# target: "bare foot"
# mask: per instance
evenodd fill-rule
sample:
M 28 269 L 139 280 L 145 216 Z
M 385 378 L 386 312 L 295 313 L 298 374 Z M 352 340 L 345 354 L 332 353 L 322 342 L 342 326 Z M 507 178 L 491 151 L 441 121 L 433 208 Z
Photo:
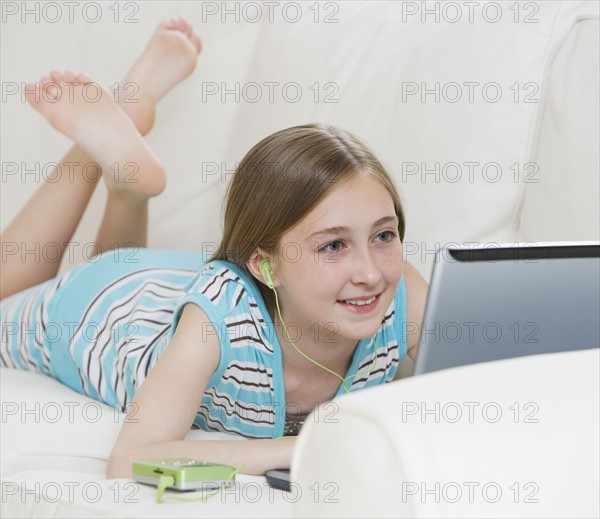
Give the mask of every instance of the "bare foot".
M 42 78 L 39 83 L 27 85 L 26 95 L 28 102 L 46 118 L 54 128 L 75 141 L 101 166 L 108 189 L 145 198 L 158 195 L 164 188 L 166 180 L 163 168 L 133 123 L 125 113 L 112 99 L 112 94 L 84 74 L 76 75 L 70 72 L 63 74 L 54 70 L 50 75 Z
M 191 25 L 181 17 L 176 17 L 161 23 L 150 40 L 146 48 L 120 84 L 120 88 L 118 101 L 121 107 L 131 118 L 142 135 L 148 133 L 154 124 L 156 103 L 172 88 L 192 73 L 195 68 L 197 56 L 201 49 L 201 43 L 198 35 L 194 33 Z

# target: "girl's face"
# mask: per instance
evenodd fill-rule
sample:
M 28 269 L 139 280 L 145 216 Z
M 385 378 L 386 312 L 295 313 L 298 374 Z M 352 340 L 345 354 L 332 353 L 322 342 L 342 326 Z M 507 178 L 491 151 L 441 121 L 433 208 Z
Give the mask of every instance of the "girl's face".
M 280 251 L 272 263 L 278 285 L 277 289 L 283 317 L 293 339 L 292 323 L 299 327 L 301 333 L 308 333 L 310 337 L 296 337 L 301 341 L 306 340 L 340 342 L 350 338 L 352 346 L 358 340 L 371 336 L 378 330 L 387 310 L 394 298 L 403 270 L 402 246 L 398 234 L 398 221 L 391 196 L 379 182 L 363 174 L 359 174 L 335 188 L 298 224 L 282 236 Z

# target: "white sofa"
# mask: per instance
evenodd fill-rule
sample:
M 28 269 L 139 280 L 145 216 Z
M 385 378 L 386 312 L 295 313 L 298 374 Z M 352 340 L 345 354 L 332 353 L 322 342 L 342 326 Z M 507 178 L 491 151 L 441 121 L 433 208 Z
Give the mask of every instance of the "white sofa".
M 41 3 L 3 2 L 2 7 L 2 165 L 1 220 L 3 229 L 40 184 L 48 164 L 57 161 L 70 144 L 22 101 L 22 82 L 35 80 L 54 68 L 84 71 L 109 86 L 120 79 L 163 18 L 182 14 L 196 26 L 204 45 L 195 73 L 159 104 L 157 125 L 147 138 L 169 172 L 167 190 L 151 203 L 149 247 L 212 251 L 220 238 L 222 200 L 232 169 L 253 144 L 277 129 L 313 121 L 334 124 L 351 131 L 369 144 L 396 178 L 407 214 L 406 257 L 429 279 L 435 250 L 446 243 L 530 242 L 599 239 L 598 2 L 322 2 L 318 3 L 128 2 L 115 9 L 82 5 L 44 11 Z M 374 391 L 339 402 L 341 415 L 374 438 L 393 437 L 389 444 L 361 443 L 353 432 L 333 450 L 327 428 L 307 427 L 296 453 L 294 470 L 299 482 L 309 482 L 335 459 L 335 477 L 356 477 L 357 485 L 344 487 L 340 504 L 306 502 L 313 490 L 306 490 L 302 498 L 267 490 L 262 478 L 239 477 L 242 485 L 222 502 L 154 504 L 152 488 L 136 487 L 135 502 L 126 503 L 127 480 L 115 487 L 101 478 L 118 426 L 110 409 L 95 424 L 78 409 L 97 410 L 96 405 L 45 377 L 2 370 L 2 516 L 193 516 L 203 507 L 217 517 L 347 515 L 351 508 L 371 516 L 480 515 L 536 515 L 541 508 L 420 506 L 412 496 L 406 503 L 391 493 L 375 508 L 382 495 L 365 477 L 380 473 L 382 486 L 393 483 L 398 475 L 446 478 L 458 451 L 468 467 L 482 459 L 468 448 L 477 434 L 453 436 L 458 450 L 448 450 L 445 438 L 427 433 L 403 447 L 393 418 L 373 422 L 369 414 L 361 422 L 352 414 Z M 487 368 L 490 395 L 513 382 L 502 370 L 521 370 L 532 362 L 544 371 L 534 380 L 565 379 L 591 369 L 586 383 L 597 384 L 597 376 L 585 355 L 571 357 L 569 370 L 547 361 L 522 359 L 493 367 L 482 366 L 400 381 L 379 391 L 391 400 L 398 394 L 446 394 L 451 380 L 463 380 L 463 373 L 478 381 Z M 97 190 L 71 244 L 72 255 L 62 264 L 61 271 L 87 260 L 86 245 L 94 240 L 106 195 L 103 185 Z M 540 451 L 552 457 L 565 438 L 548 436 Z M 52 422 L 52 410 L 67 412 L 77 402 L 73 423 Z M 556 517 L 572 506 L 573 496 L 563 495 L 553 512 Z M 589 465 L 566 466 L 563 456 L 557 473 L 591 469 Z M 368 472 L 347 456 L 358 446 Z M 598 516 L 598 510 L 587 505 L 572 514 Z M 564 401 L 548 396 L 545 405 L 563 410 Z M 42 495 L 57 485 L 62 488 L 60 500 Z M 585 437 L 597 437 L 597 417 Z M 319 464 L 313 453 L 331 451 Z M 33 414 L 19 419 L 21 409 L 35 409 Z M 88 481 L 90 496 L 77 492 Z M 410 373 L 410 362 L 403 363 L 402 374 Z M 418 473 L 420 455 L 429 456 Z M 94 503 L 93 490 L 100 488 L 100 499 Z M 40 423 L 31 422 L 37 406 Z M 583 473 L 598 481 L 597 472 Z M 540 430 L 550 426 L 540 419 Z
M 295 517 L 389 517 L 460 517 L 464 518 L 497 517 L 539 518 L 598 517 L 600 476 L 599 349 L 525 357 L 462 367 L 416 377 L 366 391 L 352 398 L 341 398 L 335 413 L 315 412 L 300 437 L 292 465 L 292 477 L 298 487 Z

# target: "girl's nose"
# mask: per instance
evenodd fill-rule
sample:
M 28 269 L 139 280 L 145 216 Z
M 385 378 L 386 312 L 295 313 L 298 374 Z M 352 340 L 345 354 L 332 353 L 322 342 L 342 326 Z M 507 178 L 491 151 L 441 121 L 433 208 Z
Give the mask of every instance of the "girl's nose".
M 379 281 L 381 277 L 381 273 L 369 250 L 357 254 L 354 264 L 353 269 L 352 281 L 356 284 L 362 284 L 370 286 L 376 285 Z

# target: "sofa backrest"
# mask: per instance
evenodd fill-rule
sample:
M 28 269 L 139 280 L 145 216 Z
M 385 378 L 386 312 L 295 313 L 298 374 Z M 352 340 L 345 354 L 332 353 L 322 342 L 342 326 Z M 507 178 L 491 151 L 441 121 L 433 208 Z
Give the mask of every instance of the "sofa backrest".
M 598 2 L 485 2 L 343 2 L 299 3 L 147 2 L 136 4 L 135 23 L 114 22 L 114 12 L 105 11 L 99 23 L 89 23 L 81 18 L 70 24 L 65 16 L 55 24 L 11 15 L 3 26 L 3 48 L 20 48 L 18 53 L 3 52 L 3 77 L 9 82 L 33 81 L 53 68 L 83 70 L 109 86 L 119 80 L 142 49 L 157 23 L 171 15 L 188 17 L 203 38 L 204 47 L 194 74 L 159 105 L 157 125 L 147 138 L 169 171 L 167 190 L 151 203 L 149 247 L 186 248 L 212 253 L 221 236 L 223 197 L 235 165 L 258 140 L 281 128 L 309 122 L 332 123 L 352 132 L 369 144 L 392 173 L 399 187 L 407 216 L 405 255 L 428 278 L 440 244 L 598 239 Z M 14 94 L 4 103 L 2 141 L 3 161 L 32 167 L 56 161 L 69 146 L 67 139 L 53 133 L 45 121 Z M 6 225 L 40 183 L 39 176 L 3 175 L 2 226 Z M 97 191 L 74 240 L 81 245 L 94 240 L 106 194 L 103 187 Z M 86 260 L 83 254 L 75 254 L 62 270 Z

